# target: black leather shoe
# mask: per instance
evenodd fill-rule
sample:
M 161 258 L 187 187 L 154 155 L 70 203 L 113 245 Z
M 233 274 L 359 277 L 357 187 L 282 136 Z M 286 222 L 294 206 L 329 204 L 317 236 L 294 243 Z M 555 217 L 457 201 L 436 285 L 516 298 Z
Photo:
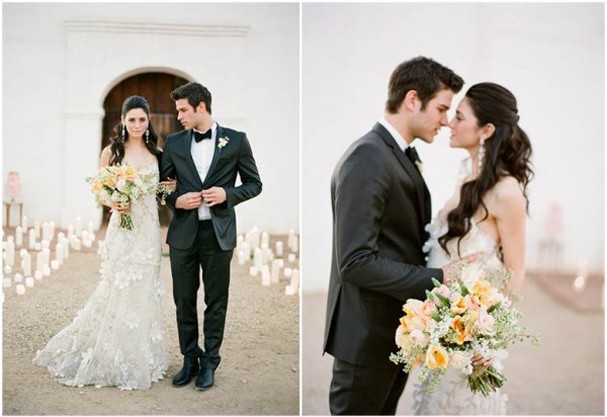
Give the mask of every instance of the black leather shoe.
M 181 370 L 174 376 L 173 381 L 173 386 L 177 387 L 181 387 L 186 385 L 190 383 L 191 379 L 198 374 L 199 369 L 199 365 L 198 358 L 189 358 L 185 357 L 184 360 L 184 364 Z
M 212 387 L 214 383 L 214 374 L 215 370 L 210 368 L 202 368 L 200 374 L 197 378 L 195 382 L 195 386 L 196 390 L 204 391 Z

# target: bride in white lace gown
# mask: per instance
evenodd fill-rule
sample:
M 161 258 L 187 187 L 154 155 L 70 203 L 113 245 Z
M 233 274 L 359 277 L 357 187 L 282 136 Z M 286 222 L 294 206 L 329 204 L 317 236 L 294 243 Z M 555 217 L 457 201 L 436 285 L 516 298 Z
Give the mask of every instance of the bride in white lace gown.
M 484 83 L 472 86 L 458 106 L 455 119 L 450 123 L 452 133 L 450 146 L 465 149 L 471 154 L 462 164 L 455 193 L 427 228 L 430 236 L 423 249 L 428 254 L 427 267 L 440 268 L 454 260 L 477 254 L 477 262 L 486 270 L 508 268 L 514 273 L 509 290 L 514 293 L 518 292 L 524 280 L 525 226 L 527 200 L 526 187 L 532 173 L 529 164 L 531 149 L 529 139 L 519 127 L 516 100 L 508 90 L 496 84 Z M 498 415 L 506 413 L 507 395 L 500 389 L 486 397 L 481 394 L 474 394 L 467 386 L 466 376 L 459 370 L 449 369 L 431 394 L 426 390 L 428 379 L 414 386 L 414 413 L 418 415 Z M 478 367 L 490 364 L 499 371 L 503 368 L 502 360 L 508 355 L 505 351 L 493 352 L 492 358 L 477 358 Z
M 115 386 L 121 389 L 149 389 L 152 383 L 163 378 L 170 362 L 162 315 L 162 298 L 164 290 L 159 274 L 161 255 L 161 238 L 155 192 L 151 192 L 125 207 L 114 204 L 105 239 L 99 250 L 102 259 L 99 282 L 94 292 L 70 324 L 53 337 L 43 349 L 37 352 L 34 363 L 46 367 L 56 380 L 65 385 L 72 386 L 94 385 L 99 386 Z M 103 150 L 101 158 L 101 166 L 119 162 L 133 166 L 142 171 L 154 173 L 156 183 L 159 178 L 156 143 L 157 139 L 149 120 L 149 106 L 143 97 L 133 96 L 126 99 L 122 109 L 122 125 L 118 126 L 114 143 Z M 134 227 L 130 230 L 120 228 L 119 214 L 130 212 Z

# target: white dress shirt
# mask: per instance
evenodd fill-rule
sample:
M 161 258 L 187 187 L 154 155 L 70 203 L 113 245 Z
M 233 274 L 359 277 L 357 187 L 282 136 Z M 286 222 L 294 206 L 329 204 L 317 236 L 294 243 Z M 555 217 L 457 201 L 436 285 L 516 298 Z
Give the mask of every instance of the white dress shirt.
M 217 124 L 215 121 L 211 128 L 212 132 L 211 135 L 211 139 L 205 139 L 199 142 L 192 140 L 191 145 L 191 154 L 198 173 L 202 182 L 204 182 L 209 170 L 212 161 L 216 146 Z M 205 205 L 204 202 L 198 207 L 198 216 L 199 220 L 207 220 L 211 219 L 210 208 Z
M 386 128 L 393 138 L 402 151 L 404 152 L 407 147 L 409 147 L 408 143 L 406 141 L 394 127 L 384 118 L 383 118 L 379 120 L 379 122 L 382 126 Z

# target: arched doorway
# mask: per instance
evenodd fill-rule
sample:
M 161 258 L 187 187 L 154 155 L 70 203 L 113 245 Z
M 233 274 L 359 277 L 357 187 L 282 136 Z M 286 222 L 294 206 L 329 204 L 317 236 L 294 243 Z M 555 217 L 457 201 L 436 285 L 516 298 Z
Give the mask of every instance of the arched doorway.
M 177 122 L 174 104 L 170 97 L 170 92 L 179 86 L 185 84 L 188 80 L 172 74 L 157 72 L 147 72 L 138 74 L 125 79 L 110 90 L 103 103 L 105 114 L 102 125 L 102 133 L 101 150 L 109 145 L 111 132 L 115 125 L 120 122 L 121 105 L 126 98 L 133 95 L 140 95 L 146 98 L 149 103 L 152 112 L 151 121 L 159 137 L 159 147 L 163 149 L 167 134 L 181 130 L 182 126 Z M 170 219 L 170 210 L 166 207 L 160 207 L 159 214 L 161 225 L 167 225 Z M 103 213 L 102 228 L 109 222 L 109 209 L 104 206 Z

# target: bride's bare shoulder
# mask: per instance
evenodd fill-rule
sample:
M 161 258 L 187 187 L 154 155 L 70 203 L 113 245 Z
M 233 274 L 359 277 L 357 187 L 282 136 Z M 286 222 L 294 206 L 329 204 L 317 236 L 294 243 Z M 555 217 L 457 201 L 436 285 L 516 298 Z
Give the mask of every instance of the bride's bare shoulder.
M 522 185 L 512 176 L 507 176 L 502 178 L 498 181 L 493 189 L 494 199 L 498 206 L 506 210 L 517 209 L 521 209 L 525 210 L 526 206 L 526 199 L 524 194 Z

